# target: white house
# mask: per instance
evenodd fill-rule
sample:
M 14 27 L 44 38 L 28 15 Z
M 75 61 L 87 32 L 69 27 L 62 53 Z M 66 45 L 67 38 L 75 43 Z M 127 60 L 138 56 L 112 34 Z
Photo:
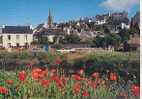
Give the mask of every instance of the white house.
M 122 22 L 121 25 L 121 29 L 129 29 L 130 27 L 130 25 Z
M 106 19 L 102 19 L 104 20 L 97 20 L 96 23 L 98 25 L 102 25 L 106 23 Z
M 2 40 L 1 44 L 2 42 L 2 47 L 6 48 L 15 47 L 28 47 L 30 46 L 32 41 L 33 41 L 32 27 L 30 26 L 4 26 L 2 27 L 1 36 Z

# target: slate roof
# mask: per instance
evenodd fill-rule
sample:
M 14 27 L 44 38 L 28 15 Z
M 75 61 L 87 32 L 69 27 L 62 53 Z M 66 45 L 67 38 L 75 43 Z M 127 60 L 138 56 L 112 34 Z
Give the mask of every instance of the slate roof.
M 4 26 L 6 27 L 2 28 L 2 33 L 9 33 L 13 34 L 18 33 L 32 33 L 33 32 L 31 28 L 29 27 L 31 26 Z
M 33 35 L 37 36 L 40 35 L 62 35 L 62 30 L 60 29 L 46 29 L 39 32 L 37 32 Z

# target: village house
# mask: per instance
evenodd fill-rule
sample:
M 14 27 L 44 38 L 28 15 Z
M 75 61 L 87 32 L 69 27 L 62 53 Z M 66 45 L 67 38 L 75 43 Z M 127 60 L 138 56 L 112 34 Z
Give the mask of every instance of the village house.
M 31 44 L 33 41 L 32 27 L 30 26 L 3 26 L 1 29 L 1 47 L 6 48 L 11 48 L 20 47 L 24 47 L 28 48 Z

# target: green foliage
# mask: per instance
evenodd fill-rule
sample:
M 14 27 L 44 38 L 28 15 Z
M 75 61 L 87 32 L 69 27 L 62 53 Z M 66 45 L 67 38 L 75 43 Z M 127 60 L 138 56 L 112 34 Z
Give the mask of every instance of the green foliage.
M 117 52 L 113 52 L 111 53 L 107 51 L 99 51 L 96 53 L 91 54 L 87 57 L 79 60 L 72 63 L 75 67 L 84 68 L 85 68 L 85 73 L 83 76 L 84 79 L 80 81 L 76 81 L 67 76 L 63 74 L 62 76 L 67 80 L 67 84 L 65 84 L 65 88 L 62 90 L 59 89 L 56 84 L 55 81 L 50 82 L 50 85 L 47 87 L 42 86 L 40 82 L 40 80 L 33 80 L 31 77 L 31 70 L 25 70 L 27 75 L 27 78 L 25 82 L 20 82 L 18 78 L 18 70 L 13 72 L 0 71 L 0 86 L 4 86 L 9 89 L 9 95 L 5 97 L 4 95 L 0 96 L 0 98 L 5 99 L 31 99 L 29 98 L 35 99 L 33 98 L 39 99 L 43 98 L 44 99 L 91 99 L 117 99 L 116 97 L 121 95 L 123 91 L 124 92 L 128 92 L 128 99 L 137 99 L 137 97 L 133 96 L 130 89 L 130 85 L 129 84 L 125 84 L 123 83 L 123 79 L 124 75 L 121 75 L 120 71 L 125 71 L 126 69 L 128 73 L 134 76 L 136 76 L 131 79 L 129 79 L 138 84 L 140 77 L 139 79 L 140 69 L 140 56 L 139 52 L 129 52 L 125 53 Z M 93 79 L 89 76 L 95 71 L 98 71 L 101 75 L 101 79 L 105 80 L 105 84 L 98 84 L 95 90 L 90 86 L 86 87 L 87 81 L 88 80 Z M 44 60 L 52 65 L 54 65 L 54 60 L 55 62 L 56 57 L 60 57 L 63 60 L 62 55 L 58 54 L 46 53 L 39 53 L 36 57 L 40 60 Z M 108 69 L 114 71 L 119 74 L 120 78 L 118 81 L 110 82 L 112 81 L 106 80 L 108 75 L 102 75 L 104 70 L 105 71 Z M 78 95 L 74 94 L 73 89 L 74 84 L 76 83 L 78 82 L 82 85 L 81 90 L 81 91 Z M 87 97 L 83 97 L 82 95 L 82 91 L 83 93 L 84 89 L 89 92 L 90 95 Z M 8 79 L 12 79 L 14 83 L 11 85 L 7 84 L 6 81 Z M 50 79 L 50 75 L 47 76 L 43 78 L 45 79 Z M 22 56 L 20 60 L 25 59 L 28 57 Z M 10 58 L 16 57 L 15 54 L 11 54 L 14 55 L 14 56 L 10 56 Z M 20 86 L 18 91 L 16 90 L 17 86 Z M 60 64 L 62 65 L 71 66 L 66 63 L 67 64 Z M 8 54 L 6 55 L 5 53 L 5 57 L 9 57 L 9 55 Z M 47 72 L 50 74 L 50 71 Z M 136 78 L 136 82 L 134 81 Z M 16 58 L 18 54 L 17 53 Z
M 120 30 L 119 34 L 121 38 L 121 42 L 123 43 L 123 42 L 128 40 L 130 35 L 130 30 L 125 29 L 121 29 L 123 30 Z
M 106 34 L 104 37 L 98 36 L 95 38 L 94 38 L 92 46 L 95 47 L 109 47 L 107 46 L 111 45 L 115 47 L 118 47 L 120 43 L 121 39 L 120 36 L 114 33 L 108 33 L 110 34 Z
M 140 74 L 139 76 L 140 70 L 140 57 L 139 52 L 129 52 L 125 53 L 115 52 L 110 53 L 108 52 L 101 52 L 100 50 L 100 52 L 89 55 L 90 56 L 86 59 L 85 60 L 87 65 L 86 66 L 87 70 L 86 68 L 87 73 L 92 73 L 93 70 L 97 70 L 102 71 L 107 69 L 112 70 L 118 72 L 118 73 L 122 71 L 123 73 L 126 70 L 131 74 L 134 76 L 136 76 L 136 78 L 132 78 L 132 80 L 136 80 L 139 84 L 140 78 Z M 93 64 L 92 66 L 88 66 L 88 64 Z
M 97 37 L 93 39 L 92 47 L 104 47 L 105 45 L 105 38 L 103 37 L 97 36 Z
M 120 36 L 114 33 L 111 33 L 105 36 L 106 45 L 108 46 L 109 45 L 115 46 L 119 45 L 121 40 Z
M 19 99 L 48 99 L 46 98 L 51 99 L 118 99 L 115 97 L 120 96 L 121 96 L 123 92 L 128 92 L 128 99 L 137 99 L 137 97 L 133 96 L 131 92 L 131 89 L 129 84 L 125 85 L 124 84 L 122 85 L 120 80 L 116 81 L 114 81 L 106 80 L 104 84 L 98 83 L 95 89 L 91 86 L 87 84 L 90 79 L 86 78 L 88 80 L 78 80 L 78 81 L 71 78 L 66 79 L 66 83 L 63 88 L 56 87 L 58 82 L 51 80 L 49 86 L 44 86 L 41 84 L 41 80 L 36 80 L 32 79 L 31 72 L 32 71 L 28 70 L 26 72 L 27 78 L 26 76 L 26 81 L 23 82 L 19 81 L 18 77 L 18 73 L 16 74 L 11 73 L 11 75 L 9 75 L 5 72 L 1 72 L 4 73 L 0 76 L 6 79 L 1 80 L 0 85 L 1 86 L 6 86 L 4 87 L 8 88 L 9 92 L 7 96 L 2 95 L 0 98 L 3 97 L 8 97 L 5 99 L 14 99 L 12 98 Z M 74 92 L 73 88 L 75 84 L 79 83 L 81 87 L 79 93 L 74 93 Z M 83 91 L 87 91 L 89 94 L 90 95 L 86 97 L 82 96 Z M 11 79 L 13 82 L 13 84 L 7 84 L 6 81 L 7 79 Z M 44 79 L 50 79 L 50 75 L 46 76 L 45 75 Z M 97 81 L 92 79 L 91 81 L 95 82 Z M 62 75 L 63 79 L 65 76 L 66 75 Z M 49 70 L 48 72 L 50 72 Z
M 39 38 L 38 36 L 38 42 L 41 44 L 49 44 L 48 38 L 46 36 L 44 37 L 40 36 Z
M 53 47 L 57 49 L 59 49 L 63 48 L 63 45 L 61 44 L 54 44 Z
M 80 43 L 80 39 L 78 35 L 74 34 L 69 34 L 71 35 L 65 35 L 64 39 L 60 40 L 60 43 L 66 44 L 79 43 Z

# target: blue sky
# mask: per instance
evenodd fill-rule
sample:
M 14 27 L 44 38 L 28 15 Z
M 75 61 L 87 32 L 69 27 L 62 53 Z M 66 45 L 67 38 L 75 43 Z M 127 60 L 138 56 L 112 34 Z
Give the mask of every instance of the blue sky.
M 137 11 L 139 11 L 139 0 L 0 0 L 0 25 L 4 25 L 2 24 L 9 25 L 23 25 L 32 24 L 33 26 L 37 26 L 36 25 L 46 21 L 47 20 L 49 8 L 50 8 L 55 22 L 60 22 L 69 20 L 76 19 L 80 17 L 89 16 L 95 16 L 96 14 L 100 14 L 109 12 L 110 11 L 112 12 L 117 11 L 121 11 L 125 10 L 129 12 L 129 17 L 133 16 L 136 12 Z

